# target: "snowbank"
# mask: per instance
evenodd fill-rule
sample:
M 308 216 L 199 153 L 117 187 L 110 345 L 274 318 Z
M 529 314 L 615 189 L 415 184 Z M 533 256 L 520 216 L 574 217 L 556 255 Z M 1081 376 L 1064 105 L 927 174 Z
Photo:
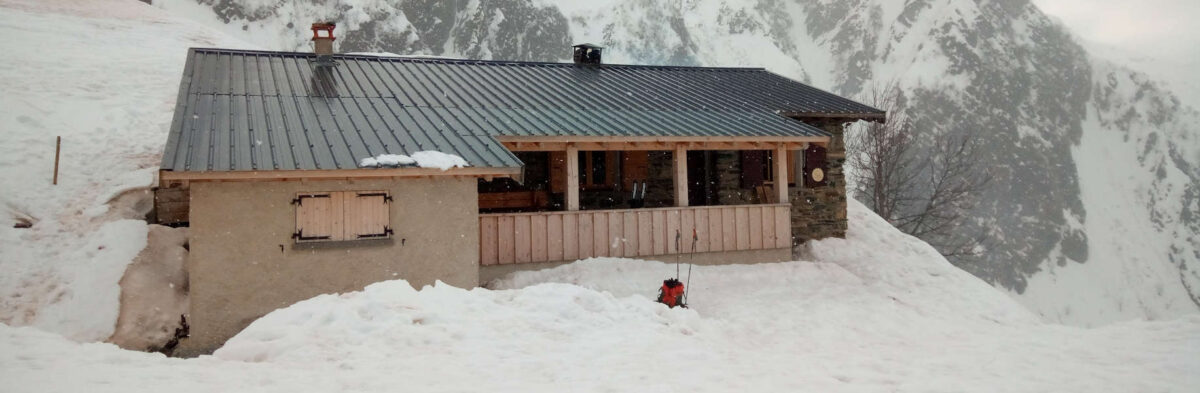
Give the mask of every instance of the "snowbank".
M 413 165 L 423 168 L 435 168 L 445 170 L 456 167 L 465 167 L 469 166 L 466 160 L 456 155 L 444 153 L 437 151 L 419 151 L 411 155 L 393 154 L 383 154 L 373 157 L 362 158 L 359 163 L 359 167 L 392 167 Z
M 400 359 L 416 355 L 437 356 L 466 368 L 489 368 L 496 359 L 517 359 L 528 356 L 532 360 L 554 353 L 553 348 L 579 345 L 578 353 L 599 353 L 636 337 L 642 340 L 671 340 L 696 334 L 697 315 L 689 310 L 670 310 L 643 297 L 616 298 L 612 295 L 565 284 L 543 284 L 517 291 L 465 290 L 440 283 L 417 292 L 402 279 L 370 285 L 364 291 L 340 295 L 322 295 L 274 312 L 256 321 L 213 354 L 220 359 L 289 364 L 306 364 L 314 361 L 335 362 L 350 359 Z
M 949 264 L 927 245 L 892 228 L 861 205 L 851 201 L 848 238 L 817 242 L 808 250 L 814 262 L 693 267 L 689 289 L 690 309 L 669 309 L 651 300 L 662 279 L 675 275 L 674 264 L 600 257 L 541 271 L 515 273 L 491 283 L 492 289 L 465 290 L 440 284 L 414 291 L 404 280 L 374 284 L 359 292 L 317 297 L 274 312 L 253 323 L 214 354 L 214 358 L 284 368 L 336 367 L 338 376 L 371 379 L 357 390 L 385 389 L 389 380 L 437 390 L 477 389 L 480 385 L 505 392 L 569 388 L 573 390 L 788 391 L 1191 391 L 1200 385 L 1200 377 L 1191 371 L 1200 364 L 1200 317 L 1158 322 L 1130 322 L 1090 330 L 1045 324 L 1003 293 Z
M 0 262 L 0 323 L 30 325 L 84 341 L 104 340 L 112 334 L 118 314 L 119 281 L 129 262 L 146 246 L 147 224 L 137 214 L 140 210 L 109 206 L 128 191 L 141 192 L 144 206 L 146 188 L 153 183 L 172 114 L 188 46 L 247 48 L 246 44 L 137 1 L 113 0 L 58 2 L 11 0 L 0 2 L 0 34 L 7 37 L 0 63 L 0 128 L 4 135 L 0 150 Z M 63 136 L 58 185 L 50 184 L 55 154 L 55 136 Z M 17 218 L 34 223 L 29 229 L 12 228 Z
M 1000 292 L 930 255 L 929 247 L 889 227 L 858 204 L 851 201 L 848 239 L 817 242 L 810 251 L 815 262 L 694 267 L 691 278 L 690 309 L 669 309 L 650 300 L 660 282 L 675 272 L 673 264 L 623 259 L 593 259 L 539 272 L 518 273 L 492 283 L 497 289 L 462 289 L 439 284 L 415 290 L 402 280 L 377 283 L 359 292 L 319 296 L 270 313 L 252 324 L 212 356 L 183 360 L 121 350 L 106 344 L 79 344 L 34 329 L 0 326 L 0 380 L 17 391 L 395 391 L 398 386 L 418 391 L 630 391 L 635 390 L 707 392 L 748 391 L 819 391 L 1192 392 L 1200 386 L 1200 316 L 1153 322 L 1128 322 L 1092 329 L 1043 324 Z

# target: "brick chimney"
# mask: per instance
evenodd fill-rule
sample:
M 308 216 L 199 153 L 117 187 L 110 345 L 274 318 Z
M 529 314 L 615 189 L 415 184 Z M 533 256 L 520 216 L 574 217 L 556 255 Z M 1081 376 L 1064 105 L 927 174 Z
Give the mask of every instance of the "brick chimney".
M 334 54 L 333 42 L 335 38 L 333 34 L 336 24 L 332 22 L 320 22 L 313 23 L 311 28 L 313 32 L 312 40 L 314 44 L 314 52 L 317 56 L 317 61 L 318 65 L 333 65 L 332 55 Z

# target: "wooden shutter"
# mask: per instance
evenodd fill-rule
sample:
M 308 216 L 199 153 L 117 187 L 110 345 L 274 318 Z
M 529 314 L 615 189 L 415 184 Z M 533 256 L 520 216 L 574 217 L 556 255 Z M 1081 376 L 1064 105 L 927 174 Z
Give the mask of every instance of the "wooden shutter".
M 816 187 L 826 185 L 827 169 L 825 164 L 826 158 L 826 148 L 815 145 L 811 145 L 804 153 L 804 187 Z M 822 170 L 822 178 L 819 182 L 813 179 L 813 170 L 818 168 Z
M 803 164 L 803 156 L 805 150 L 795 151 L 789 153 L 789 178 L 792 183 L 799 185 L 803 185 L 804 179 L 805 178 Z
M 391 197 L 384 191 L 355 191 L 345 192 L 344 207 L 345 228 L 344 239 L 349 240 L 379 238 L 388 238 L 392 232 L 390 224 L 390 207 Z
M 635 182 L 642 182 L 647 180 L 648 176 L 648 151 L 627 151 L 622 153 L 622 165 L 623 189 L 627 190 L 631 190 Z
M 308 193 L 298 194 L 293 201 L 296 211 L 296 230 L 292 237 L 298 242 L 323 241 L 332 241 L 343 240 L 344 236 L 342 222 L 342 193 L 334 192 L 322 192 L 320 193 Z
M 766 151 L 752 150 L 750 151 L 741 151 L 741 188 L 753 188 L 762 185 L 764 180 Z
M 553 193 L 561 193 L 565 192 L 566 186 L 566 151 L 553 151 L 549 153 L 550 166 L 550 191 Z
M 605 178 L 606 179 L 605 184 L 610 187 L 616 187 L 619 183 L 617 168 L 619 164 L 619 151 L 608 151 L 605 155 L 606 159 L 605 166 L 606 171 Z

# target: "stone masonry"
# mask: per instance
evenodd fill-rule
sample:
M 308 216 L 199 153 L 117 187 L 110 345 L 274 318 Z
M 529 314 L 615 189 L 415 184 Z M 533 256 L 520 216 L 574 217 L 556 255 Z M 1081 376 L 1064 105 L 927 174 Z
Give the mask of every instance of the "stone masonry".
M 742 165 L 741 166 L 740 151 L 730 150 L 715 151 L 714 156 L 717 174 L 717 193 L 720 204 L 725 205 L 753 204 L 758 202 L 757 196 L 752 189 L 741 188 Z
M 673 151 L 650 151 L 648 154 L 648 173 L 646 197 L 646 207 L 661 207 L 674 205 L 673 156 Z
M 826 151 L 826 185 L 811 188 L 797 187 L 789 189 L 791 205 L 791 220 L 794 245 L 811 240 L 833 237 L 844 238 L 847 228 L 847 195 L 843 165 L 845 161 L 844 128 L 841 123 L 827 123 L 819 127 L 833 135 Z

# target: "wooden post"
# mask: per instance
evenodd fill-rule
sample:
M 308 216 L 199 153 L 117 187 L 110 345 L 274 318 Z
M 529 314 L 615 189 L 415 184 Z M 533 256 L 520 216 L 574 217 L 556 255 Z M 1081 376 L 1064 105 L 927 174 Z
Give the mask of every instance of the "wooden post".
M 579 199 L 580 185 L 579 162 L 579 152 L 577 147 L 573 144 L 568 144 L 566 155 L 566 170 L 567 174 L 566 181 L 566 209 L 569 211 L 576 211 L 580 209 Z
M 788 203 L 788 179 L 787 175 L 788 171 L 788 152 L 785 145 L 781 144 L 776 147 L 773 158 L 774 164 L 774 180 L 777 193 L 777 203 Z
M 689 205 L 688 196 L 687 159 L 687 151 L 685 145 L 681 144 L 677 144 L 673 155 L 674 171 L 674 186 L 676 207 L 685 207 Z
M 61 146 L 61 136 L 56 136 L 56 148 L 54 166 L 54 170 L 52 184 L 57 186 L 58 173 L 59 169 L 59 165 Z

